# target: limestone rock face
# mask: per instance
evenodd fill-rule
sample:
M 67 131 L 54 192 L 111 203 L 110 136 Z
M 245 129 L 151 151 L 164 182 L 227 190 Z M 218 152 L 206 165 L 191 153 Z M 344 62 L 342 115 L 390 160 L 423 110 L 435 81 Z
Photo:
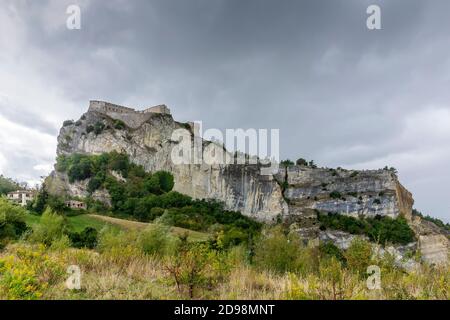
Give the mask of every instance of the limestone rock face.
M 411 194 L 399 183 L 396 175 L 388 170 L 376 170 L 358 171 L 340 170 L 321 168 L 313 168 L 301 166 L 292 166 L 280 171 L 277 176 L 278 181 L 285 181 L 287 186 L 284 195 L 293 209 L 298 214 L 307 214 L 309 208 L 321 211 L 338 213 L 356 217 L 361 216 L 371 217 L 378 215 L 395 218 L 402 215 L 410 219 L 412 212 L 413 199 Z
M 280 219 L 291 224 L 291 229 L 296 229 L 304 238 L 319 239 L 320 235 L 317 219 L 317 211 L 338 213 L 353 216 L 388 216 L 393 218 L 403 215 L 410 224 L 414 224 L 412 213 L 413 197 L 399 182 L 395 173 L 389 170 L 355 171 L 297 166 L 282 168 L 275 175 L 261 175 L 259 165 L 215 164 L 174 164 L 171 154 L 180 141 L 172 138 L 173 131 L 184 128 L 194 140 L 194 130 L 191 124 L 175 122 L 166 106 L 160 106 L 140 111 L 94 100 L 87 112 L 75 123 L 68 123 L 59 131 L 57 155 L 84 154 L 98 154 L 115 151 L 127 154 L 132 162 L 143 166 L 146 171 L 164 170 L 173 173 L 175 181 L 174 190 L 198 199 L 210 198 L 222 201 L 228 210 L 235 210 L 263 222 L 273 222 Z M 448 239 L 437 231 L 423 223 L 416 223 L 414 230 L 420 238 L 419 245 L 423 252 L 424 257 L 430 261 L 440 261 L 448 248 Z M 82 198 L 88 196 L 87 187 L 88 180 L 70 184 L 67 175 L 55 171 L 45 182 L 50 193 Z M 91 196 L 106 204 L 110 203 L 108 192 L 102 189 Z M 204 149 L 214 144 L 197 137 Z M 331 235 L 338 240 L 340 236 Z
M 379 215 L 395 217 L 401 214 L 410 218 L 413 202 L 411 194 L 400 185 L 395 174 L 387 170 L 369 171 L 351 171 L 295 166 L 280 169 L 274 176 L 261 175 L 259 165 L 215 164 L 186 164 L 176 165 L 172 160 L 172 151 L 179 142 L 172 139 L 172 133 L 178 129 L 187 129 L 193 136 L 193 130 L 191 125 L 175 122 L 167 108 L 150 108 L 144 111 L 138 111 L 112 104 L 96 101 L 92 101 L 88 111 L 77 121 L 62 128 L 58 137 L 57 155 L 68 155 L 76 153 L 89 154 L 98 154 L 114 151 L 126 153 L 132 162 L 141 165 L 148 171 L 166 170 L 173 173 L 175 180 L 175 190 L 196 198 L 213 198 L 224 202 L 228 209 L 238 211 L 262 221 L 271 222 L 278 218 L 289 219 L 293 217 L 314 217 L 315 210 L 352 215 L 374 216 Z M 51 184 L 60 186 L 53 191 L 79 197 L 86 195 L 86 182 L 71 185 L 65 176 L 55 172 L 50 178 Z M 200 140 L 204 150 L 213 143 L 208 141 Z M 316 231 L 314 226 L 310 226 L 312 232 Z
M 144 167 L 146 171 L 166 170 L 174 174 L 175 184 L 174 190 L 198 199 L 211 198 L 224 202 L 227 209 L 239 211 L 260 221 L 273 222 L 279 216 L 287 214 L 288 207 L 282 195 L 282 190 L 278 182 L 270 176 L 259 175 L 260 169 L 257 165 L 216 164 L 212 165 L 200 164 L 174 164 L 172 160 L 172 149 L 180 142 L 172 140 L 172 133 L 177 129 L 186 129 L 193 130 L 187 125 L 174 121 L 171 115 L 167 113 L 138 113 L 121 109 L 103 112 L 95 102 L 80 120 L 61 129 L 58 139 L 57 155 L 68 155 L 76 153 L 87 154 L 98 154 L 114 151 L 128 154 L 131 161 Z M 67 178 L 59 173 L 53 173 L 48 180 L 54 180 L 48 182 L 50 191 L 77 197 L 86 196 L 86 182 L 82 183 L 70 184 Z M 126 125 L 118 128 L 116 120 L 123 121 Z M 205 147 L 209 145 L 209 141 L 202 141 Z M 95 132 L 93 128 L 103 128 Z
M 424 220 L 418 216 L 413 216 L 411 226 L 418 237 L 418 244 L 423 260 L 431 264 L 439 265 L 448 263 L 450 251 L 450 244 L 449 235 L 444 231 L 431 222 Z

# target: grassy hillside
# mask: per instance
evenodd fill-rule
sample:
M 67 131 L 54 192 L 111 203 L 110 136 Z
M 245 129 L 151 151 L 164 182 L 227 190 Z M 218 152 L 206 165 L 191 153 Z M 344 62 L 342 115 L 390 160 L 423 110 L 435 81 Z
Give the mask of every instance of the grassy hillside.
M 88 227 L 91 227 L 100 230 L 104 227 L 112 224 L 106 221 L 102 221 L 88 215 L 83 214 L 81 215 L 66 217 L 69 228 L 74 231 L 79 232 L 83 230 Z M 25 220 L 27 224 L 31 227 L 36 227 L 40 222 L 41 216 L 35 215 L 28 212 L 25 216 Z
M 329 243 L 314 247 L 305 246 L 296 233 L 291 233 L 282 226 L 265 227 L 259 235 L 250 241 L 231 246 L 225 246 L 223 231 L 219 231 L 211 240 L 207 234 L 171 227 L 158 223 L 152 224 L 94 215 L 62 216 L 47 209 L 41 217 L 31 215 L 23 209 L 0 197 L 0 299 L 449 299 L 450 277 L 450 267 L 417 264 L 416 268 L 407 270 L 400 266 L 389 253 L 377 254 L 369 242 L 356 238 L 345 252 Z M 68 266 L 77 265 L 82 272 L 80 289 L 71 290 L 66 285 Z M 375 291 L 367 288 L 367 268 L 372 265 L 379 266 L 381 273 L 381 287 Z M 32 228 L 32 232 L 28 232 L 24 221 Z

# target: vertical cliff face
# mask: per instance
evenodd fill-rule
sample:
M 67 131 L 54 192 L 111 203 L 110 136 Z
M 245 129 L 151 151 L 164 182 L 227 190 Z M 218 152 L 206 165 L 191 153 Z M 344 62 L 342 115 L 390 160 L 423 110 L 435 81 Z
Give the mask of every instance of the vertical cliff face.
M 191 164 L 175 165 L 172 160 L 172 150 L 180 142 L 172 140 L 172 133 L 177 129 L 191 129 L 189 125 L 176 122 L 164 107 L 165 112 L 145 112 L 93 100 L 87 113 L 76 122 L 65 126 L 61 129 L 58 139 L 57 155 L 78 153 L 87 154 L 98 154 L 114 151 L 126 153 L 134 163 L 141 165 L 148 171 L 166 170 L 173 173 L 175 180 L 175 190 L 196 198 L 213 198 L 224 202 L 228 209 L 236 210 L 262 221 L 274 221 L 278 218 L 288 218 L 292 216 L 308 216 L 315 210 L 345 214 L 355 216 L 373 216 L 378 215 L 394 217 L 402 215 L 410 218 L 413 201 L 411 194 L 400 185 L 395 174 L 387 170 L 369 171 L 352 171 L 294 166 L 282 169 L 274 176 L 260 175 L 259 165 L 238 165 L 234 164 L 222 165 Z M 61 180 L 50 185 L 60 185 L 53 190 L 66 190 L 69 194 L 74 193 L 72 188 L 67 185 L 67 181 L 54 173 L 52 180 Z M 202 141 L 204 147 L 210 145 L 209 141 Z
M 442 260 L 448 254 L 449 242 L 447 237 L 431 226 L 422 221 L 417 221 L 412 215 L 413 197 L 400 183 L 395 173 L 389 170 L 376 170 L 358 171 L 297 166 L 282 168 L 274 175 L 261 175 L 259 165 L 239 165 L 233 164 L 223 165 L 191 164 L 175 165 L 172 160 L 172 152 L 179 142 L 172 139 L 172 133 L 177 129 L 186 129 L 193 137 L 191 125 L 175 122 L 166 106 L 139 111 L 103 102 L 94 101 L 87 112 L 78 121 L 66 124 L 59 132 L 57 155 L 84 154 L 99 154 L 115 151 L 127 154 L 132 162 L 141 165 L 148 171 L 166 170 L 173 173 L 175 181 L 175 190 L 199 199 L 209 198 L 223 201 L 227 209 L 239 211 L 260 221 L 273 222 L 282 219 L 306 239 L 317 239 L 329 236 L 320 232 L 317 219 L 317 211 L 337 213 L 357 217 L 389 216 L 393 218 L 404 216 L 413 227 L 419 240 L 418 246 L 422 249 L 425 260 L 434 263 Z M 72 197 L 88 197 L 87 180 L 71 184 L 65 174 L 54 172 L 47 180 L 47 189 L 51 193 Z M 107 204 L 110 202 L 107 190 L 97 190 L 93 197 Z M 199 139 L 204 148 L 213 145 L 211 142 Z
M 287 213 L 287 206 L 282 196 L 281 186 L 270 176 L 259 175 L 259 167 L 255 165 L 238 165 L 174 164 L 172 160 L 172 150 L 180 142 L 172 140 L 172 132 L 177 129 L 190 129 L 188 125 L 174 121 L 171 115 L 166 113 L 148 113 L 134 112 L 129 109 L 114 105 L 107 106 L 94 102 L 87 113 L 78 121 L 62 128 L 58 138 L 57 155 L 68 155 L 77 153 L 88 154 L 98 154 L 114 151 L 128 154 L 131 161 L 142 166 L 148 171 L 166 170 L 173 173 L 175 181 L 174 190 L 200 199 L 207 198 L 216 199 L 225 203 L 227 209 L 240 211 L 259 220 L 268 222 L 275 221 L 277 217 Z M 68 182 L 61 174 L 55 173 L 50 177 L 48 184 L 51 192 L 64 193 L 75 196 L 73 187 L 67 186 Z M 76 188 L 77 197 L 83 194 L 82 188 Z M 122 121 L 126 126 L 117 126 L 116 120 Z M 205 148 L 210 142 L 203 141 Z M 102 128 L 102 130 L 92 130 L 92 128 Z M 87 196 L 86 189 L 83 195 Z
M 413 202 L 412 195 L 399 183 L 396 175 L 388 170 L 378 170 L 356 171 L 338 169 L 312 168 L 304 166 L 291 166 L 280 172 L 276 177 L 280 182 L 285 183 L 286 187 L 284 194 L 291 208 L 300 214 L 307 214 L 312 209 L 327 212 L 334 212 L 356 217 L 361 216 L 372 217 L 377 215 L 395 218 L 401 215 L 407 217 L 411 216 Z

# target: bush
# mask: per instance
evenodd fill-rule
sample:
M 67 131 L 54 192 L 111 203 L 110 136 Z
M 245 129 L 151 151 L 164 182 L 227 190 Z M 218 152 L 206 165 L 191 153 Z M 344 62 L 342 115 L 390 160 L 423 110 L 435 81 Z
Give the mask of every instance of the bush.
M 288 159 L 286 160 L 284 160 L 280 162 L 280 166 L 282 167 L 286 167 L 293 166 L 294 164 L 294 162 Z
M 344 255 L 346 259 L 348 268 L 362 276 L 366 275 L 367 267 L 371 265 L 372 251 L 372 245 L 367 241 L 361 239 L 357 237 L 355 237 L 349 247 L 345 252 Z
M 25 220 L 26 211 L 20 207 L 10 203 L 9 201 L 4 198 L 0 198 L 0 241 L 13 240 L 17 239 L 27 230 L 27 226 Z
M 73 247 L 80 248 L 87 248 L 92 249 L 96 247 L 98 242 L 98 231 L 94 228 L 90 227 L 86 227 L 83 231 L 79 233 L 75 232 L 69 233 L 69 238 Z
M 296 162 L 297 165 L 300 166 L 308 166 L 308 162 L 304 159 L 303 158 L 299 158 Z
M 118 130 L 122 130 L 126 128 L 126 125 L 125 124 L 122 120 L 116 119 L 114 121 L 114 128 Z
M 142 232 L 139 236 L 139 243 L 144 253 L 150 255 L 154 255 L 161 256 L 166 254 L 169 250 L 170 244 L 171 242 L 170 229 L 166 226 L 159 224 L 154 225 L 150 226 Z
M 40 219 L 40 223 L 34 228 L 33 232 L 30 237 L 32 241 L 41 243 L 48 247 L 52 245 L 53 242 L 58 240 L 65 234 L 66 230 L 66 225 L 65 221 L 63 217 L 55 213 L 51 209 L 46 209 Z
M 94 129 L 95 129 L 93 125 L 88 125 L 86 128 L 86 133 L 88 134 L 94 131 Z
M 63 122 L 63 127 L 65 127 L 70 126 L 74 124 L 74 121 L 72 120 L 67 120 Z
M 301 261 L 299 260 L 302 255 L 301 249 L 302 251 L 300 240 L 294 235 L 286 236 L 281 228 L 280 226 L 265 230 L 256 245 L 255 250 L 254 263 L 261 269 L 268 269 L 279 273 L 292 272 L 298 272 L 301 268 Z
M 326 243 L 321 243 L 319 247 L 319 251 L 321 255 L 321 258 L 328 259 L 334 257 L 344 265 L 346 264 L 346 259 L 342 250 L 340 249 L 335 245 L 331 242 L 324 242 Z
M 172 174 L 168 172 L 164 171 L 159 171 L 154 174 L 158 179 L 160 188 L 163 192 L 171 192 L 174 186 L 174 178 Z
M 318 216 L 321 226 L 319 227 L 323 230 L 327 229 L 340 230 L 353 234 L 364 235 L 368 236 L 371 241 L 378 242 L 384 245 L 389 242 L 395 244 L 407 244 L 415 240 L 415 235 L 413 231 L 409 226 L 406 220 L 402 217 L 394 219 L 387 217 L 377 216 L 374 218 L 360 218 L 360 219 L 335 213 L 331 213 L 327 214 L 319 214 Z
M 112 228 L 105 228 L 100 231 L 99 235 L 97 248 L 102 255 L 111 263 L 126 267 L 129 263 L 137 258 L 142 256 L 142 251 L 138 241 L 138 235 L 134 232 L 125 232 Z
M 330 198 L 335 199 L 341 199 L 342 197 L 341 193 L 338 192 L 338 191 L 334 191 L 330 193 Z
M 205 243 L 189 243 L 186 236 L 182 236 L 178 241 L 175 255 L 166 259 L 166 269 L 175 283 L 180 294 L 187 293 L 190 299 L 194 298 L 198 289 L 202 287 L 207 287 L 211 288 L 214 285 L 224 276 L 228 269 L 225 259 L 225 255 L 215 250 L 213 250 Z
M 105 126 L 103 122 L 99 121 L 95 123 L 93 129 L 94 133 L 97 135 L 101 134 L 105 128 Z

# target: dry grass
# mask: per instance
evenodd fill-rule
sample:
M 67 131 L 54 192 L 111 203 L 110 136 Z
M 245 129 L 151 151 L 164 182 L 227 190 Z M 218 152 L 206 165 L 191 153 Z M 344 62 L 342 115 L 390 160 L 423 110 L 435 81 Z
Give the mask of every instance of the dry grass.
M 143 230 L 152 225 L 151 223 L 146 223 L 128 220 L 122 219 L 106 216 L 100 215 L 90 214 L 86 216 L 88 216 L 104 222 L 112 224 L 128 230 L 132 230 L 137 231 Z M 187 229 L 176 227 L 171 227 L 170 229 L 173 235 L 178 235 L 187 234 L 190 241 L 205 241 L 209 238 L 208 234 Z
M 365 279 L 345 269 L 337 270 L 340 279 L 335 282 L 331 276 L 319 272 L 303 275 L 290 273 L 278 274 L 265 270 L 259 270 L 235 258 L 227 262 L 232 266 L 230 270 L 222 275 L 221 279 L 212 286 L 204 286 L 197 290 L 196 299 L 242 299 L 246 300 L 303 299 L 449 299 L 450 287 L 450 268 L 432 268 L 424 265 L 422 269 L 409 274 L 397 271 L 382 273 L 382 290 L 367 290 Z M 78 265 L 82 271 L 82 289 L 78 291 L 68 290 L 64 284 L 68 275 L 55 272 L 53 269 L 40 269 L 34 274 L 37 281 L 45 282 L 50 274 L 55 280 L 47 286 L 41 286 L 42 295 L 38 298 L 45 299 L 184 299 L 189 297 L 179 292 L 172 278 L 166 271 L 166 259 L 145 255 L 132 247 L 122 247 L 100 253 L 90 250 L 69 248 L 53 250 L 21 243 L 11 245 L 0 253 L 0 272 L 2 268 L 2 261 L 8 257 L 19 258 L 25 254 L 28 258 L 21 261 L 25 268 L 31 269 L 44 257 L 56 270 L 65 269 L 71 265 Z M 0 275 L 0 299 L 4 297 L 5 287 L 1 287 L 1 279 L 3 275 Z

